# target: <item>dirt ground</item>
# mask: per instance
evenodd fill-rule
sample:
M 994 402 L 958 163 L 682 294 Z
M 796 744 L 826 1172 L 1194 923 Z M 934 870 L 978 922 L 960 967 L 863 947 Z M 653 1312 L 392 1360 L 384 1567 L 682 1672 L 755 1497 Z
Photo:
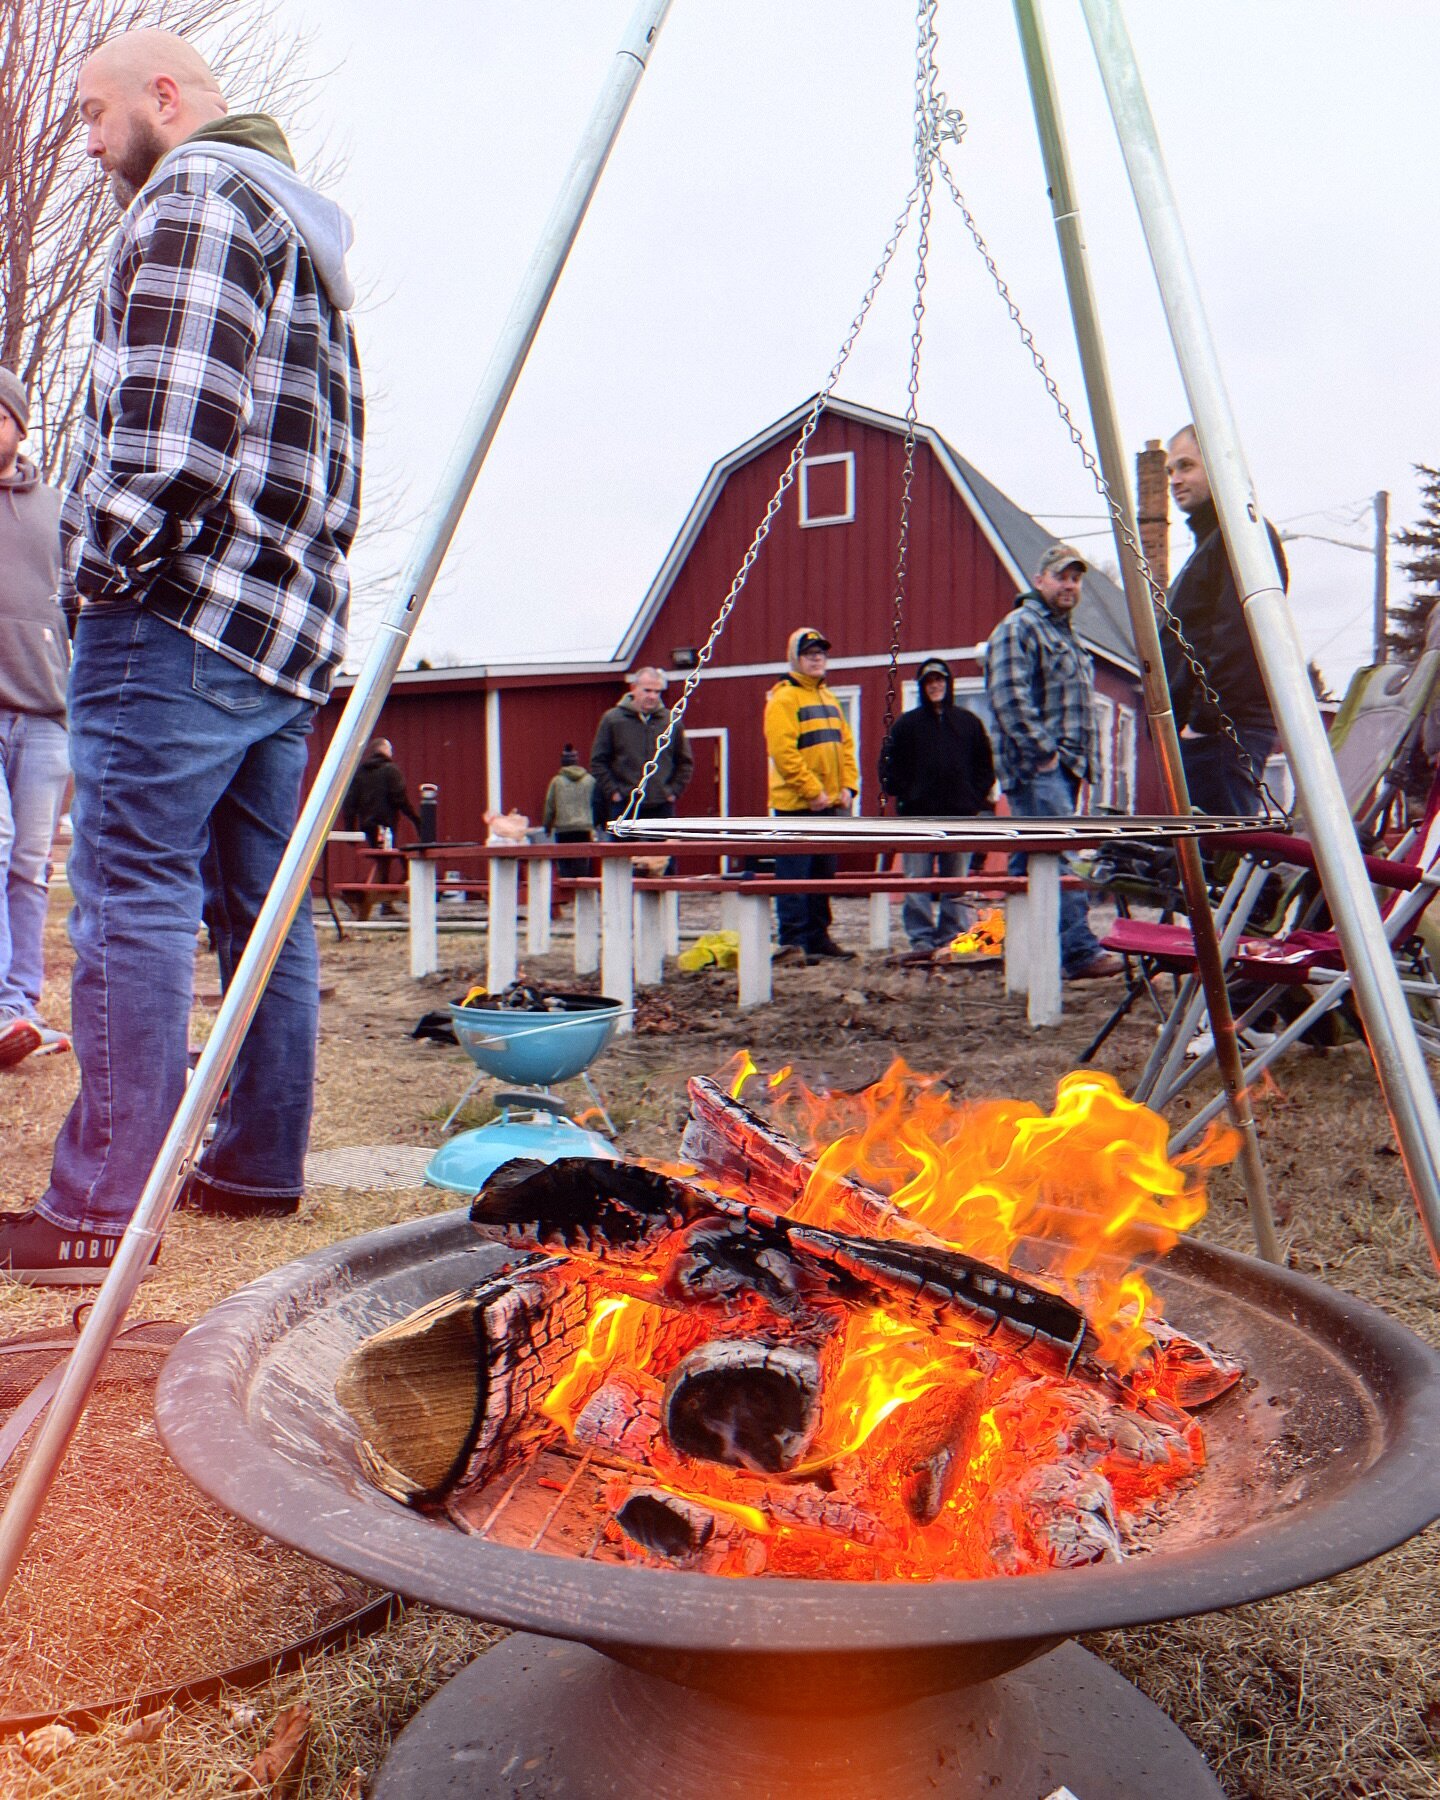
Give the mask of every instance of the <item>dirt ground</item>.
M 1435 1532 L 1371 1566 L 1299 1594 L 1216 1616 L 1106 1635 L 1090 1645 L 1160 1703 L 1204 1753 L 1229 1795 L 1250 1800 L 1412 1800 L 1440 1795 L 1440 1635 L 1438 1631 Z M 1114 1000 L 1113 982 L 1069 990 L 1063 1024 L 1034 1034 L 993 966 L 931 975 L 889 968 L 868 954 L 855 963 L 777 970 L 775 1004 L 743 1016 L 734 1009 L 734 974 L 675 975 L 642 1002 L 638 1032 L 608 1050 L 596 1067 L 626 1152 L 672 1154 L 685 1112 L 684 1077 L 716 1070 L 741 1047 L 769 1067 L 792 1060 L 812 1084 L 858 1085 L 901 1054 L 914 1067 L 943 1075 L 961 1096 L 1013 1095 L 1046 1104 Z M 309 1764 L 297 1793 L 310 1800 L 359 1799 L 392 1737 L 443 1680 L 494 1637 L 486 1627 L 416 1608 L 388 1631 L 247 1694 L 233 1693 L 170 1717 L 150 1743 L 125 1742 L 119 1720 L 65 1748 L 47 1770 L 31 1766 L 13 1740 L 0 1747 L 0 1799 L 228 1795 L 285 1708 L 303 1700 L 312 1710 Z M 1272 1182 L 1293 1208 L 1284 1236 L 1291 1265 L 1370 1300 L 1433 1341 L 1440 1341 L 1439 1293 L 1364 1049 L 1291 1055 L 1264 1103 L 1263 1144 Z M 407 977 L 404 934 L 351 935 L 341 944 L 321 931 L 326 986 L 313 1148 L 430 1144 L 471 1071 L 461 1051 L 408 1038 L 420 1013 L 460 994 L 482 970 L 479 936 L 442 935 L 443 973 L 419 984 Z M 448 1196 L 420 1189 L 312 1187 L 297 1220 L 243 1225 L 177 1214 L 168 1234 L 160 1274 L 143 1288 L 137 1316 L 191 1320 L 252 1276 L 326 1242 L 454 1204 Z M 106 1525 L 113 1547 L 101 1576 L 67 1583 L 59 1520 L 76 1491 L 62 1483 L 41 1524 L 10 1610 L 56 1666 L 57 1705 L 98 1698 L 82 1639 L 73 1668 L 54 1647 L 59 1614 L 83 1608 L 101 1633 L 145 1635 L 142 1609 L 171 1528 L 168 1516 L 125 1503 L 124 1483 Z M 27 1203 L 44 1187 L 50 1143 L 76 1088 L 73 1058 L 34 1059 L 0 1080 L 0 1137 L 7 1206 Z M 64 1321 L 75 1297 L 0 1284 L 0 1337 Z M 1246 1213 L 1233 1172 L 1219 1172 L 1201 1235 L 1247 1247 Z M 1137 1073 L 1155 1025 L 1137 1010 L 1097 1059 L 1126 1083 Z M 51 1018 L 65 1020 L 68 961 L 57 894 L 51 927 Z M 565 944 L 527 971 L 549 985 L 574 986 Z M 254 1655 L 284 1638 L 278 1602 L 256 1612 Z M 840 916 L 840 937 L 860 945 L 865 921 L 858 905 Z M 283 1559 L 273 1565 L 271 1584 L 304 1583 Z M 191 1648 L 202 1666 L 211 1642 L 197 1619 Z M 150 1679 L 177 1678 L 156 1662 Z M 488 1115 L 480 1096 L 468 1122 Z M 212 1016 L 197 1008 L 197 1036 Z

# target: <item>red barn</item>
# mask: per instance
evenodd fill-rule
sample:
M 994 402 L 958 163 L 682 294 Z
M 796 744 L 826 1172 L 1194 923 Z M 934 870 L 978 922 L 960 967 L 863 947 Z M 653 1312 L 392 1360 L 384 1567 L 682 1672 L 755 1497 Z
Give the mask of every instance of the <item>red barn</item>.
M 875 768 L 883 733 L 904 449 L 904 420 L 845 401 L 829 402 L 686 713 L 697 771 L 680 809 L 689 814 L 758 814 L 766 809 L 766 760 L 761 725 L 765 693 L 785 670 L 785 638 L 799 624 L 820 626 L 832 641 L 828 680 L 849 711 L 862 773 L 861 810 L 877 811 Z M 715 464 L 611 662 L 473 667 L 406 672 L 398 675 L 381 723 L 411 781 L 438 784 L 443 837 L 482 838 L 484 811 L 504 805 L 539 819 L 545 790 L 568 740 L 586 757 L 599 714 L 619 698 L 627 671 L 650 663 L 671 673 L 671 701 L 707 636 L 782 474 L 810 406 L 806 402 Z M 985 714 L 981 655 L 986 638 L 1030 580 L 1052 536 L 968 464 L 931 426 L 918 427 L 897 704 L 914 704 L 914 672 L 926 655 L 942 654 L 955 669 L 957 698 Z M 1076 615 L 1076 629 L 1095 656 L 1105 765 L 1099 800 L 1128 811 L 1155 805 L 1152 759 L 1136 754 L 1143 727 L 1138 671 L 1122 594 L 1114 583 L 1092 570 Z M 320 717 L 320 743 L 327 742 L 349 685 Z

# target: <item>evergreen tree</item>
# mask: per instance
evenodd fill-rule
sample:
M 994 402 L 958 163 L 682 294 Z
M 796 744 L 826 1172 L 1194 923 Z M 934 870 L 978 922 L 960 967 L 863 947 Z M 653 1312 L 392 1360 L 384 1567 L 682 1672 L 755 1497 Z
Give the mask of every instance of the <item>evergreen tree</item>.
M 1387 651 L 1403 661 L 1414 661 L 1423 646 L 1430 613 L 1440 599 L 1440 469 L 1419 463 L 1415 468 L 1421 484 L 1422 510 L 1420 519 L 1411 529 L 1395 534 L 1395 542 L 1413 553 L 1399 564 L 1411 581 L 1412 593 L 1388 609 Z

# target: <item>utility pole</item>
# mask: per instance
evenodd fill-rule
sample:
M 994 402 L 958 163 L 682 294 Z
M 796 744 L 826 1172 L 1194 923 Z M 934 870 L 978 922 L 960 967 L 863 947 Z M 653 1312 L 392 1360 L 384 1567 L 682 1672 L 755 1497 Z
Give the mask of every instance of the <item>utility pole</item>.
M 1388 607 L 1388 530 L 1390 494 L 1382 490 L 1374 495 L 1375 542 L 1374 639 L 1374 660 L 1377 665 L 1385 660 Z

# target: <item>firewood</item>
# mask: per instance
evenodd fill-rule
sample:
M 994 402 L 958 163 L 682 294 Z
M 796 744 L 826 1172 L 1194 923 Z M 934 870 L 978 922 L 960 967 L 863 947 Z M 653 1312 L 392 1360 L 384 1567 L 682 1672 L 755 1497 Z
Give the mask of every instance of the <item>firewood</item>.
M 337 1399 L 358 1425 L 366 1448 L 364 1458 L 374 1478 L 397 1497 L 413 1501 L 437 1496 L 457 1484 L 475 1481 L 501 1465 L 520 1443 L 551 1427 L 535 1418 L 534 1405 L 549 1390 L 555 1369 L 580 1342 L 589 1299 L 585 1283 L 566 1280 L 559 1259 L 543 1259 L 469 1289 L 446 1295 L 361 1342 L 342 1368 L 336 1384 Z
M 668 1442 L 679 1454 L 766 1474 L 775 1474 L 796 1466 L 808 1450 L 820 1422 L 821 1361 L 813 1351 L 795 1345 L 717 1338 L 692 1351 L 672 1372 L 665 1389 L 663 1421 Z

